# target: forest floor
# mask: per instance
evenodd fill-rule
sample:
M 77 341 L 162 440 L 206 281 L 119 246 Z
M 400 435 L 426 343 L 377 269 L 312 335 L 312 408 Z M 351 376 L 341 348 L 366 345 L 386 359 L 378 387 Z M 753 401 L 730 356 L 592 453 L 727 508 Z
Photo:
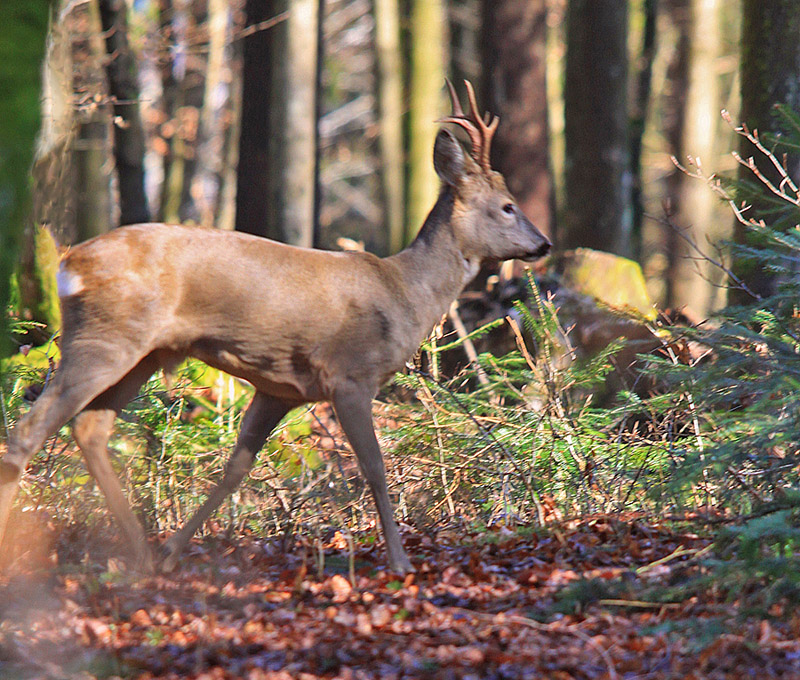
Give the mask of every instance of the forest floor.
M 635 517 L 598 516 L 560 525 L 545 532 L 497 530 L 474 534 L 445 529 L 433 535 L 405 531 L 404 541 L 419 572 L 402 580 L 382 570 L 383 553 L 381 545 L 358 536 L 353 551 L 339 532 L 327 538 L 321 574 L 318 548 L 297 541 L 287 548 L 280 541 L 218 536 L 195 542 L 175 574 L 141 578 L 127 573 L 112 555 L 124 546 L 107 544 L 75 550 L 81 539 L 55 528 L 30 530 L 39 539 L 0 576 L 0 677 L 69 679 L 106 678 L 288 679 L 523 678 L 800 678 L 800 614 L 780 607 L 757 615 L 711 589 L 663 602 L 634 599 L 657 585 L 679 585 L 696 570 L 709 541 L 691 532 L 681 533 Z

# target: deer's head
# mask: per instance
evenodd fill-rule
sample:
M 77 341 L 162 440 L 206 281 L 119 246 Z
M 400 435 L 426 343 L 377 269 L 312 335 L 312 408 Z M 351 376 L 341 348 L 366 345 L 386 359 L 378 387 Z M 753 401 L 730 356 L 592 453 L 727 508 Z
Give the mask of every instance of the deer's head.
M 503 176 L 490 168 L 490 142 L 500 120 L 495 116 L 490 122 L 488 114 L 483 120 L 478 112 L 474 90 L 469 82 L 465 81 L 469 97 L 470 115 L 464 115 L 453 85 L 448 81 L 453 113 L 439 122 L 457 124 L 466 130 L 472 142 L 471 154 L 467 154 L 454 135 L 444 128 L 438 132 L 434 149 L 434 165 L 437 173 L 453 196 L 452 223 L 456 240 L 464 256 L 471 260 L 502 260 L 515 258 L 530 261 L 543 256 L 550 250 L 551 243 L 525 216 L 508 190 Z

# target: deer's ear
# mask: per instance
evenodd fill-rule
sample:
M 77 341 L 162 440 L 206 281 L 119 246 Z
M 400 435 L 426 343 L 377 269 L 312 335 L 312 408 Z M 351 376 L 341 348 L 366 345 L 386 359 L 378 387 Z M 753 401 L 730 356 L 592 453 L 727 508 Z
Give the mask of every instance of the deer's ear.
M 440 129 L 437 135 L 434 147 L 433 158 L 435 170 L 442 181 L 451 186 L 457 185 L 465 173 L 465 155 L 462 147 L 453 135 L 447 129 Z

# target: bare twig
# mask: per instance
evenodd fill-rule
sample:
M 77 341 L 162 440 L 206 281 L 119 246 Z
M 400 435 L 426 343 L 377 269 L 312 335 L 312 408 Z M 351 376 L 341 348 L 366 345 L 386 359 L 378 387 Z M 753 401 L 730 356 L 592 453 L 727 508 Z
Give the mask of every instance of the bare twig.
M 288 19 L 290 12 L 288 11 L 284 11 L 276 16 L 252 25 L 245 28 L 240 31 L 233 37 L 233 41 L 241 40 L 256 33 L 267 30 Z
M 446 468 L 444 465 L 444 445 L 439 425 L 436 411 L 434 407 L 434 398 L 427 384 L 423 382 L 422 385 L 424 396 L 421 400 L 424 407 L 429 413 L 432 419 L 434 426 L 440 465 L 440 475 L 447 505 L 451 517 L 455 516 L 456 511 L 448 481 Z
M 460 317 L 457 298 L 451 304 L 448 314 L 459 338 L 463 343 L 465 352 L 470 362 L 475 369 L 477 378 L 482 385 L 489 386 L 489 380 L 485 371 L 478 361 L 478 355 L 474 345 Z
M 751 131 L 744 123 L 739 126 L 734 126 L 728 110 L 723 110 L 721 114 L 724 120 L 733 127 L 735 132 L 749 141 L 768 158 L 781 177 L 781 187 L 787 186 L 797 195 L 797 199 L 791 201 L 796 205 L 800 205 L 800 192 L 783 165 L 771 150 L 767 149 L 762 143 L 757 130 Z M 765 182 L 774 192 L 780 196 L 790 200 L 787 194 L 780 189 L 773 187 L 772 184 Z M 750 163 L 752 163 L 752 157 L 745 166 L 757 173 L 757 169 L 750 167 Z M 734 157 L 741 162 L 738 154 L 733 152 Z M 759 179 L 762 175 L 758 173 Z

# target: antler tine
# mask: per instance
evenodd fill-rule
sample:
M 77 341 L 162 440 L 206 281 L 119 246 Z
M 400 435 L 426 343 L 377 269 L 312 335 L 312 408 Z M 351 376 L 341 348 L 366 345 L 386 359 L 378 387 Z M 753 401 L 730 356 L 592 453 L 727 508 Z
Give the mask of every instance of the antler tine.
M 446 84 L 448 88 L 451 101 L 452 111 L 451 117 L 465 117 L 455 88 L 452 82 L 446 77 Z
M 473 119 L 477 123 L 481 123 L 482 119 L 477 105 L 477 101 L 473 85 L 470 81 L 464 80 L 467 91 L 468 99 L 470 106 L 470 113 Z
M 476 161 L 480 162 L 479 152 L 482 146 L 482 135 L 480 129 L 476 126 L 475 122 L 469 119 L 464 113 L 454 86 L 450 80 L 446 78 L 446 83 L 450 94 L 452 110 L 452 114 L 438 120 L 437 122 L 444 123 L 452 123 L 460 126 L 468 133 L 471 141 L 473 152 L 472 154 Z
M 469 117 L 464 114 L 454 86 L 449 79 L 445 79 L 449 91 L 453 110 L 451 115 L 437 121 L 457 124 L 468 132 L 472 145 L 472 156 L 485 172 L 491 172 L 490 159 L 490 147 L 492 138 L 499 123 L 499 118 L 488 113 L 483 118 L 478 110 L 477 101 L 473 86 L 469 81 L 465 81 L 470 107 Z
M 470 112 L 473 120 L 480 134 L 481 142 L 479 146 L 475 150 L 477 158 L 481 166 L 487 173 L 491 172 L 490 157 L 490 151 L 492 138 L 499 123 L 499 117 L 495 116 L 492 118 L 488 111 L 483 119 L 478 109 L 476 96 L 471 82 L 465 80 L 470 106 Z

